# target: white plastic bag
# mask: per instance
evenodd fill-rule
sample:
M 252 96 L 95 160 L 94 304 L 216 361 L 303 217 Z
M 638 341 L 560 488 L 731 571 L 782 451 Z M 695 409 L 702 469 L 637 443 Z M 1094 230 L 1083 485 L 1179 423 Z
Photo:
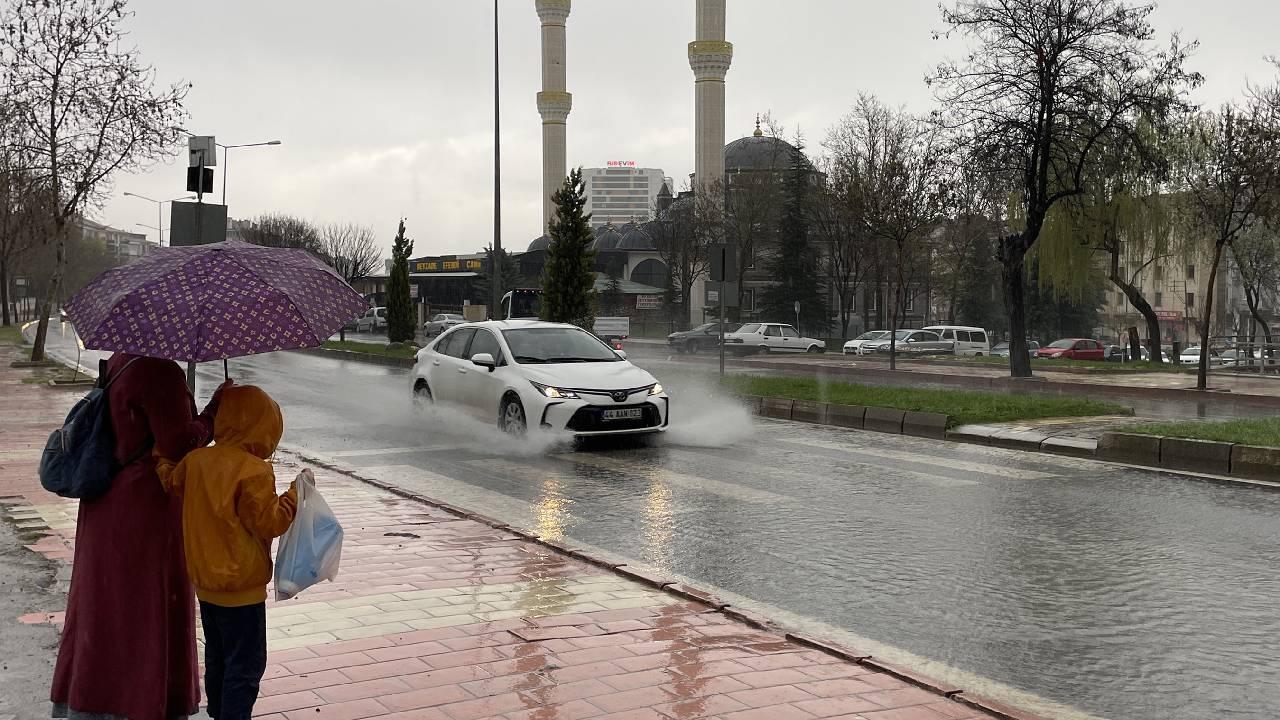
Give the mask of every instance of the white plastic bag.
M 296 480 L 298 507 L 294 522 L 280 539 L 275 562 L 275 596 L 277 601 L 290 599 L 303 590 L 323 580 L 334 580 L 339 570 L 344 530 L 317 489 L 310 471 L 302 471 Z

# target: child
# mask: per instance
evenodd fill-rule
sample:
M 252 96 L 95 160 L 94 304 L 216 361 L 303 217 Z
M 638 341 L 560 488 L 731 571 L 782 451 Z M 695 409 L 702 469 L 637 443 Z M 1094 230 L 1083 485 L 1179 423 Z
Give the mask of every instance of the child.
M 215 445 L 190 452 L 177 466 L 162 462 L 158 470 L 166 488 L 183 495 L 183 529 L 187 566 L 198 597 L 205 640 L 206 692 L 209 717 L 219 720 L 250 720 L 266 665 L 266 587 L 272 576 L 271 541 L 289 529 L 297 510 L 296 481 L 284 495 L 276 496 L 274 472 L 266 459 L 272 455 L 282 435 L 283 423 L 279 406 L 260 388 L 253 386 L 231 386 L 224 389 L 214 422 Z

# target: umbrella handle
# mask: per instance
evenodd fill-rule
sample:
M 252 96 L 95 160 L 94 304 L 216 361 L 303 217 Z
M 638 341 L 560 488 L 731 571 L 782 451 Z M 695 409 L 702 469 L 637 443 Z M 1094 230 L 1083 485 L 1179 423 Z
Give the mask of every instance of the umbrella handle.
M 223 362 L 224 368 L 224 381 L 229 379 L 228 361 L 225 357 Z

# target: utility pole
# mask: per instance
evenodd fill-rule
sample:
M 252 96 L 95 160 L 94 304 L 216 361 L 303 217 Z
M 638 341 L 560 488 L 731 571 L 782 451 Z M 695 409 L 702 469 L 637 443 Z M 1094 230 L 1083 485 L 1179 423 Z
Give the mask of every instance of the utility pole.
M 503 296 L 502 279 L 503 262 L 504 258 L 501 237 L 501 181 L 500 177 L 501 165 L 500 142 L 500 97 L 498 0 L 494 0 L 494 137 L 495 141 L 494 158 L 494 205 L 493 238 L 490 273 L 491 294 L 490 319 L 501 319 L 501 300 Z

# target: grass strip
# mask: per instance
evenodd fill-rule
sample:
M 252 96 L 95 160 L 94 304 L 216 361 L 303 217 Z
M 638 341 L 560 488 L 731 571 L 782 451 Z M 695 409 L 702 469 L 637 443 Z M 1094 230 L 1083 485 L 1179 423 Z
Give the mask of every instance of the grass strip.
M 1280 418 L 1258 418 L 1216 422 L 1195 421 L 1160 423 L 1134 426 L 1124 428 L 1124 432 L 1180 438 L 1213 441 L 1267 447 L 1280 447 Z
M 326 349 L 360 353 L 399 358 L 414 358 L 418 349 L 409 345 L 392 347 L 382 344 L 351 341 L 326 341 L 323 346 Z
M 743 394 L 936 413 L 948 415 L 952 426 L 1060 417 L 1082 417 L 1132 415 L 1132 409 L 1120 405 L 1081 398 L 1026 394 L 1006 394 L 934 389 L 872 386 L 807 378 L 752 376 L 729 376 L 724 379 L 725 386 L 735 392 Z

